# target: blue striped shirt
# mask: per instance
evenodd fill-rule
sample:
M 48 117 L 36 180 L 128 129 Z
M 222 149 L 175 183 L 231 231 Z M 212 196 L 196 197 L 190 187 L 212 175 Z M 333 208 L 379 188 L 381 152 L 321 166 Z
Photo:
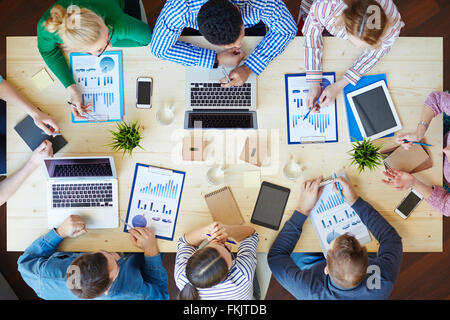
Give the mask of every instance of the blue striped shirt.
M 201 299 L 204 300 L 251 300 L 253 296 L 253 280 L 256 268 L 257 261 L 256 254 L 259 238 L 256 232 L 239 243 L 236 259 L 233 260 L 228 276 L 224 281 L 210 288 L 197 288 Z M 185 270 L 188 259 L 196 252 L 197 248 L 188 244 L 183 236 L 178 240 L 174 274 L 176 284 L 180 291 L 189 281 L 186 276 Z
M 212 69 L 215 61 L 216 51 L 198 47 L 178 40 L 184 28 L 188 27 L 198 30 L 197 15 L 200 8 L 208 0 L 167 0 L 156 23 L 151 43 L 151 51 L 156 57 L 172 61 L 187 66 L 198 66 Z M 248 28 L 256 25 L 261 21 L 268 27 L 269 31 L 247 59 L 245 63 L 253 72 L 259 75 L 273 59 L 283 52 L 288 43 L 294 38 L 297 32 L 297 27 L 288 9 L 282 0 L 230 0 L 230 2 L 238 6 L 241 12 L 244 28 Z

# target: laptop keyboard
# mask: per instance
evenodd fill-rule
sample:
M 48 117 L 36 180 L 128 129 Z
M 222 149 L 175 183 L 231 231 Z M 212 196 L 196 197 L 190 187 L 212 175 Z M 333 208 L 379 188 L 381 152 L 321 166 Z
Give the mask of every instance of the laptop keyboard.
M 111 166 L 108 164 L 104 164 L 94 163 L 92 164 L 63 164 L 55 165 L 54 173 L 53 177 L 83 177 L 104 176 L 112 176 Z
M 244 83 L 244 85 L 239 87 L 222 88 L 220 83 L 215 82 L 213 83 L 191 83 L 191 101 L 190 103 L 191 107 L 246 107 L 251 108 L 251 83 Z
M 193 112 L 194 113 L 189 113 L 188 128 L 217 128 L 221 129 L 230 128 L 242 128 L 244 129 L 253 128 L 253 113 L 229 113 Z
M 84 184 L 52 184 L 52 204 L 53 208 L 89 207 L 109 207 L 113 206 L 112 191 L 112 183 L 93 183 L 91 184 L 88 183 Z

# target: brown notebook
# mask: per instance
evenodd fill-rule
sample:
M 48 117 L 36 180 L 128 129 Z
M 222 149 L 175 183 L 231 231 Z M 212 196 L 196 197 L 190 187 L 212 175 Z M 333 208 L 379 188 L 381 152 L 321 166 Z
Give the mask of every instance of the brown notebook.
M 385 164 L 392 168 L 410 173 L 414 173 L 431 167 L 432 163 L 431 159 L 424 148 L 420 145 L 413 144 L 409 150 L 406 150 L 402 147 L 398 147 L 392 152 L 384 159 Z
M 244 223 L 240 210 L 234 198 L 230 188 L 226 186 L 220 189 L 205 195 L 205 200 L 212 216 L 214 221 L 219 221 L 226 225 L 239 225 Z

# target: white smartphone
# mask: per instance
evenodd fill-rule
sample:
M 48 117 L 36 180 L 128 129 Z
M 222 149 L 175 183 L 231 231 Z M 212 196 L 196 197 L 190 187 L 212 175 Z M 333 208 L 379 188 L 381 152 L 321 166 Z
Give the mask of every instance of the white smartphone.
M 423 198 L 423 196 L 415 190 L 411 189 L 409 193 L 406 195 L 402 201 L 395 210 L 395 212 L 401 216 L 404 219 L 408 218 L 411 213 L 417 206 Z
M 152 86 L 152 78 L 149 78 L 141 77 L 137 79 L 136 90 L 136 108 L 142 108 L 147 109 L 151 108 Z

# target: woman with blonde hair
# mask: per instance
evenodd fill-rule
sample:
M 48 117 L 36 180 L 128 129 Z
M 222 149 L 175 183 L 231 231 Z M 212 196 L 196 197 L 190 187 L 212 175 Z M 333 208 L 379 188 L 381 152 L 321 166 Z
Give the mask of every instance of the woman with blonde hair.
M 81 93 L 77 87 L 62 51 L 63 50 L 89 53 L 96 56 L 100 56 L 111 47 L 135 47 L 148 45 L 151 41 L 152 31 L 149 25 L 139 20 L 139 12 L 136 18 L 126 13 L 134 10 L 133 6 L 139 6 L 139 0 L 59 0 L 44 13 L 37 26 L 38 48 L 46 64 L 67 89 L 71 97 L 71 102 L 74 106 L 73 111 L 74 115 L 81 118 L 85 118 L 82 114 L 87 111 L 89 106 L 83 105 Z
M 389 52 L 399 35 L 400 31 L 404 24 L 398 11 L 392 0 L 314 0 L 302 0 L 301 15 L 307 16 L 302 30 L 304 37 L 305 59 L 306 79 L 310 86 L 306 103 L 309 108 L 313 108 L 313 112 L 319 112 L 321 108 L 334 102 L 338 93 L 349 83 L 355 85 L 363 75 L 371 70 L 381 58 Z M 322 33 L 325 29 L 333 36 L 348 40 L 358 48 L 365 48 L 360 56 L 346 72 L 343 77 L 335 83 L 328 86 L 322 91 L 321 83 L 322 79 L 322 52 L 323 44 Z M 314 104 L 319 97 L 319 105 Z

